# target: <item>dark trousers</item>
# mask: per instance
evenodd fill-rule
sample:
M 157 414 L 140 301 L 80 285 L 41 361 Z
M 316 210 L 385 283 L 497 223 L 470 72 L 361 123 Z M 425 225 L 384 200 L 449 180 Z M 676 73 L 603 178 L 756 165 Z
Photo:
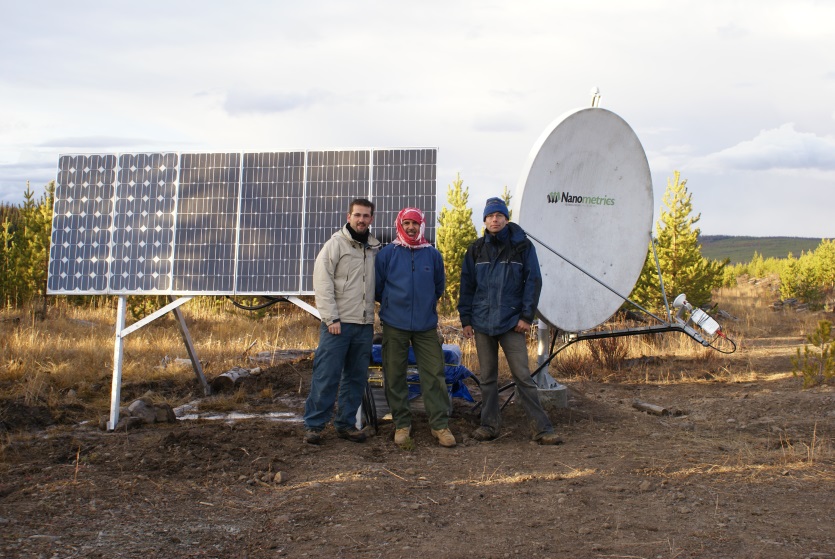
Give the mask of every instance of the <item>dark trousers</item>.
M 443 351 L 436 329 L 418 332 L 402 330 L 383 324 L 382 358 L 385 381 L 386 396 L 396 428 L 408 427 L 411 422 L 411 414 L 408 399 L 407 366 L 408 351 L 410 343 L 414 350 L 419 375 L 422 397 L 431 428 L 437 430 L 448 428 L 449 395 L 446 384 Z

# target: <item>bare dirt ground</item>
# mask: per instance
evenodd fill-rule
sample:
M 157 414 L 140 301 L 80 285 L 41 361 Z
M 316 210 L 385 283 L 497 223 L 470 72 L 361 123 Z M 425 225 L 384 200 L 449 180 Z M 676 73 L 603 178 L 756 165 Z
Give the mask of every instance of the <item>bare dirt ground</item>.
M 401 450 L 391 442 L 391 423 L 382 423 L 379 434 L 361 445 L 336 438 L 330 428 L 323 446 L 304 445 L 300 423 L 263 420 L 185 420 L 111 433 L 102 432 L 81 409 L 46 410 L 4 400 L 0 413 L 5 432 L 0 459 L 0 556 L 7 558 L 306 557 L 384 558 L 413 557 L 478 558 L 537 557 L 596 558 L 835 558 L 835 392 L 830 385 L 803 391 L 791 374 L 790 356 L 803 339 L 757 340 L 723 361 L 649 360 L 621 373 L 569 381 L 569 408 L 550 412 L 566 444 L 545 448 L 529 443 L 521 410 L 512 403 L 505 409 L 502 437 L 482 444 L 468 437 L 478 422 L 467 404 L 458 402 L 450 425 L 460 444 L 454 450 L 437 447 L 422 416 L 416 416 L 414 451 Z M 302 411 L 311 361 L 272 368 L 244 383 L 238 393 L 241 411 Z M 125 385 L 123 403 L 151 391 L 157 399 L 199 393 L 196 381 L 184 374 L 182 383 Z M 664 406 L 675 412 L 666 416 L 651 415 L 632 408 L 635 399 Z M 748 375 L 726 371 L 760 371 Z

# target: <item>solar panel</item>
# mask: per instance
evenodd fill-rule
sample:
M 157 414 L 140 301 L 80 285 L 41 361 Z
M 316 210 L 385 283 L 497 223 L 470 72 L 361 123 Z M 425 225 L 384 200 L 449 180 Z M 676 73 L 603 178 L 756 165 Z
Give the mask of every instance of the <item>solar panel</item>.
M 305 152 L 284 153 L 251 153 L 244 156 L 242 171 L 241 217 L 239 231 L 239 254 L 236 291 L 240 293 L 296 293 L 300 291 L 300 261 L 303 226 Z
M 372 232 L 384 241 L 391 240 L 395 216 L 404 205 L 422 208 L 427 216 L 426 237 L 434 240 L 437 149 L 431 148 L 237 153 L 159 153 L 63 155 L 59 157 L 48 280 L 48 294 L 164 294 L 179 295 L 246 294 L 295 295 L 312 293 L 312 267 L 321 245 L 345 223 L 349 200 L 359 197 L 371 198 L 377 207 Z
M 240 153 L 215 154 L 184 154 L 181 161 L 177 208 L 176 242 L 173 271 L 173 290 L 178 293 L 224 294 L 234 292 L 240 173 Z
M 47 287 L 49 292 L 102 292 L 107 290 L 108 269 L 117 160 L 113 155 L 93 155 L 89 156 L 60 156 L 57 175 Z
M 393 239 L 394 223 L 397 215 L 402 208 L 407 206 L 416 207 L 423 210 L 426 219 L 425 236 L 430 242 L 434 242 L 436 222 L 435 205 L 435 194 L 437 150 L 431 149 L 416 149 L 414 150 L 378 150 L 374 152 L 373 174 L 374 178 L 374 198 L 376 207 L 374 221 L 376 236 L 385 242 L 389 242 Z M 433 185 L 432 189 L 426 188 L 429 184 Z
M 110 292 L 125 293 L 144 291 L 164 291 L 170 288 L 171 255 L 173 244 L 173 214 L 174 210 L 177 155 L 172 153 L 121 155 L 119 159 L 119 168 L 114 207 L 110 275 Z

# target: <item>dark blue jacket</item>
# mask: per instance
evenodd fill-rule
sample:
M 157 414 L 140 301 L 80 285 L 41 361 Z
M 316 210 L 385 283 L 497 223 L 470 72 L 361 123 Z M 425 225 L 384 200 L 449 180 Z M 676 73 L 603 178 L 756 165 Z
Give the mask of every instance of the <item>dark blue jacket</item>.
M 472 326 L 475 331 L 495 336 L 502 334 L 514 328 L 520 319 L 530 323 L 534 321 L 542 284 L 542 279 L 535 248 L 528 239 L 523 229 L 514 223 L 508 223 L 506 227 L 496 235 L 486 234 L 471 244 L 465 255 L 462 267 L 458 310 L 462 326 Z
M 375 299 L 381 304 L 379 314 L 383 323 L 402 330 L 413 331 L 424 331 L 436 328 L 438 323 L 437 302 L 444 292 L 445 282 L 445 275 L 442 257 L 439 251 L 431 246 L 418 249 L 413 249 L 392 243 L 383 248 L 378 254 L 375 261 Z

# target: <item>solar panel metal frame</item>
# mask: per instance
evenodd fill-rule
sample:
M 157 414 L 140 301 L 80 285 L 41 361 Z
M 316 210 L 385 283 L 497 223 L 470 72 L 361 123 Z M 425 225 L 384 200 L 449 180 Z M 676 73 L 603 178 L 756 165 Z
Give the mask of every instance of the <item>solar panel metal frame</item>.
M 176 152 L 97 154 L 67 154 L 59 156 L 46 293 L 58 295 L 311 295 L 313 262 L 323 243 L 345 223 L 350 199 L 370 198 L 376 205 L 372 233 L 386 243 L 393 237 L 395 215 L 404 206 L 420 207 L 426 214 L 426 238 L 434 242 L 436 223 L 436 180 L 437 148 L 373 148 L 210 153 Z

